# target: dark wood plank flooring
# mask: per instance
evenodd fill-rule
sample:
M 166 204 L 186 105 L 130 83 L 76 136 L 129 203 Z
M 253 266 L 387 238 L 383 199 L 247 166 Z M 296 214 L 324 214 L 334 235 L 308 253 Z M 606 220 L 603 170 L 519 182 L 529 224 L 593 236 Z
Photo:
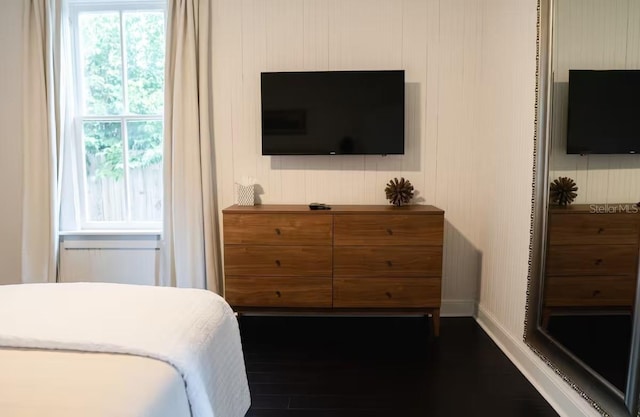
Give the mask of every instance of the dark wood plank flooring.
M 246 417 L 386 417 L 405 416 L 448 417 L 467 416 L 544 417 L 557 415 L 541 396 L 519 372 L 472 318 L 443 318 L 440 339 L 429 337 L 429 325 L 425 318 L 328 317 L 272 317 L 242 316 L 240 323 L 252 400 L 252 406 Z
M 548 333 L 583 362 L 589 366 L 624 393 L 626 388 L 632 332 L 632 317 L 628 315 L 577 315 L 575 316 L 552 316 L 549 321 Z

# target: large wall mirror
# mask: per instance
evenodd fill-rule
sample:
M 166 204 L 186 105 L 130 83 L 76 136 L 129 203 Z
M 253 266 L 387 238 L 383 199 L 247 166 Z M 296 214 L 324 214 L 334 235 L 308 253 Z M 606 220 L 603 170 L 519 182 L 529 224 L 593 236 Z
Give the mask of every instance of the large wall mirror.
M 640 348 L 640 332 L 633 333 L 640 323 L 638 305 L 640 246 L 640 0 L 542 0 L 539 33 L 540 52 L 537 144 L 532 259 L 525 340 L 603 415 L 634 416 L 638 414 L 638 384 Z M 554 201 L 555 194 L 549 192 L 550 183 L 561 178 L 571 178 L 577 188 L 575 200 L 566 206 Z

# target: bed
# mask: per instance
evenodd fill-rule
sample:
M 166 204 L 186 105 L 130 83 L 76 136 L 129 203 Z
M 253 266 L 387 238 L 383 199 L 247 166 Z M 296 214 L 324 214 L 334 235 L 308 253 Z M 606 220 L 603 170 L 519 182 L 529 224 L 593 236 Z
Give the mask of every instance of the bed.
M 117 284 L 76 283 L 72 284 L 32 284 L 0 286 L 0 415 L 13 417 L 46 416 L 217 417 L 243 417 L 249 407 L 250 399 L 237 321 L 229 305 L 220 296 L 204 290 L 136 286 Z

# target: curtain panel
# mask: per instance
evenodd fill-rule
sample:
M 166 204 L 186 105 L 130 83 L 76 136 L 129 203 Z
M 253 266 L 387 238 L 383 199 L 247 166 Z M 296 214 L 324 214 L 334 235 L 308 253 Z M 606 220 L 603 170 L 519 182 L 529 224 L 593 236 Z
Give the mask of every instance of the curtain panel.
M 22 282 L 55 282 L 57 269 L 59 202 L 60 189 L 58 180 L 62 167 L 59 156 L 63 149 L 63 125 L 61 121 L 64 115 L 59 103 L 61 82 L 59 60 L 54 57 L 61 52 L 56 40 L 60 38 L 60 2 L 53 0 L 25 0 L 23 20 L 24 39 L 23 52 L 23 69 L 24 73 L 23 90 L 24 101 L 23 108 L 23 159 L 24 163 L 23 182 L 22 261 Z
M 209 0 L 169 0 L 167 14 L 167 39 L 165 89 L 164 178 L 164 210 L 161 255 L 161 284 L 182 287 L 206 288 L 219 293 L 220 268 L 214 188 L 212 111 L 211 60 L 211 6 Z

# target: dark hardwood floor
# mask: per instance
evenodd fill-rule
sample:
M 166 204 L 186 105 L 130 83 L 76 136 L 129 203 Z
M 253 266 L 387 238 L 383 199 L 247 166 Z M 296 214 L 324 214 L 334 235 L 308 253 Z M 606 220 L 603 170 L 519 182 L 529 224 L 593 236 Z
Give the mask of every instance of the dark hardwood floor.
M 576 315 L 574 316 L 552 316 L 549 321 L 548 333 L 583 362 L 602 376 L 622 392 L 626 390 L 632 332 L 632 317 L 628 315 Z
M 384 417 L 420 416 L 431 417 L 484 416 L 501 417 L 558 416 L 554 411 L 471 318 L 443 318 L 440 338 L 429 337 L 429 323 L 423 318 L 327 317 L 269 317 L 243 316 L 240 320 L 242 338 L 253 405 L 246 417 L 280 416 L 287 417 Z

